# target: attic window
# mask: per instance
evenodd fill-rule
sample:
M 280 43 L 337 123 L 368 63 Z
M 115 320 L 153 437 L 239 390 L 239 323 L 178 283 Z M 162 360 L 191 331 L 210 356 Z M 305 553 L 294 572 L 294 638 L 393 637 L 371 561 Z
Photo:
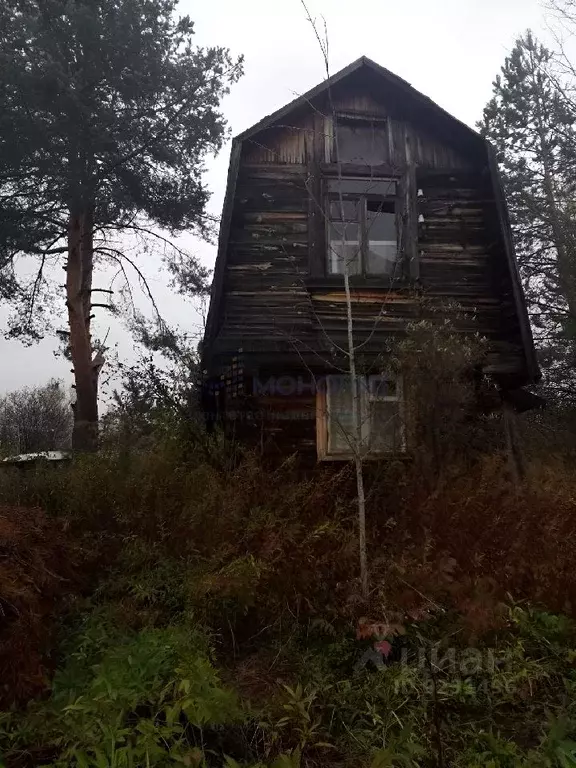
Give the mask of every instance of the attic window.
M 385 120 L 361 115 L 337 114 L 335 122 L 331 121 L 330 140 L 327 149 L 327 162 L 337 162 L 370 167 L 384 164 L 387 159 L 387 133 Z
M 400 378 L 390 374 L 358 377 L 358 391 L 361 428 L 361 439 L 359 450 L 363 456 L 378 456 L 395 454 L 405 451 L 402 383 Z M 319 458 L 324 460 L 345 459 L 354 458 L 355 449 L 355 432 L 352 414 L 352 405 L 351 380 L 350 376 L 337 375 L 326 377 L 326 387 L 317 394 L 317 445 Z

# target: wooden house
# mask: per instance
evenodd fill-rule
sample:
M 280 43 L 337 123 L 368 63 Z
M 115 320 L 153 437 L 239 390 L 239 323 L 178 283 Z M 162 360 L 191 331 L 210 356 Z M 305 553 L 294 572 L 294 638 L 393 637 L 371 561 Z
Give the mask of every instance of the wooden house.
M 495 158 L 488 142 L 401 79 L 364 56 L 327 80 L 233 139 L 210 306 L 202 352 L 204 409 L 208 418 L 243 440 L 256 440 L 281 453 L 299 451 L 319 459 L 346 459 L 351 453 L 346 433 L 349 428 L 350 395 L 347 382 L 349 331 L 344 273 L 348 272 L 354 344 L 362 353 L 361 409 L 366 412 L 366 453 L 377 456 L 406 450 L 409 439 L 401 425 L 404 387 L 386 372 L 381 356 L 391 335 L 401 335 L 407 324 L 420 317 L 423 297 L 428 305 L 457 302 L 468 319 L 462 332 L 478 331 L 490 341 L 483 367 L 505 399 L 523 409 L 530 404 L 530 394 L 524 388 L 539 377 L 533 342 L 514 252 L 506 206 Z

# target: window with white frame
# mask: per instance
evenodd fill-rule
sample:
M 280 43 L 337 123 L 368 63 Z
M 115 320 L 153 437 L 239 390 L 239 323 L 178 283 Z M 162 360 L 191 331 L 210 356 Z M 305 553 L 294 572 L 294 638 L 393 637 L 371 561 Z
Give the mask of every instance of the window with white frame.
M 327 241 L 328 249 L 327 270 L 329 274 L 344 274 L 347 269 L 349 275 L 381 275 L 394 276 L 398 259 L 398 244 L 396 216 L 397 183 L 395 179 L 367 178 L 326 179 L 326 202 L 328 213 L 328 232 Z
M 358 398 L 361 436 L 360 445 L 356 446 L 356 431 L 354 427 L 352 407 L 352 381 L 350 376 L 342 375 L 327 376 L 323 390 L 318 395 L 319 401 L 317 424 L 319 457 L 323 459 L 344 459 L 353 457 L 357 449 L 363 455 L 382 455 L 399 453 L 405 450 L 402 383 L 399 377 L 381 374 L 358 378 Z

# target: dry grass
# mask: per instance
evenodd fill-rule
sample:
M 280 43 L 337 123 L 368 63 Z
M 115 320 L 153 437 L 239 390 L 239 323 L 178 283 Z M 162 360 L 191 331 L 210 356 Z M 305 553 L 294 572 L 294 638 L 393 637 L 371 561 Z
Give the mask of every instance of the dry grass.
M 576 616 L 576 573 L 572 567 L 576 537 L 576 478 L 563 463 L 532 467 L 520 494 L 510 484 L 504 461 L 495 455 L 461 471 L 454 467 L 434 491 L 426 490 L 414 469 L 405 464 L 369 470 L 367 509 L 372 596 L 368 608 L 359 598 L 354 480 L 348 467 L 304 478 L 293 459 L 274 471 L 265 470 L 253 455 L 232 470 L 220 471 L 161 446 L 122 462 L 114 454 L 83 460 L 58 473 L 31 473 L 12 487 L 6 480 L 0 490 L 0 498 L 18 500 L 20 507 L 4 507 L 0 513 L 0 597 L 3 610 L 2 678 L 19 696 L 43 685 L 46 632 L 55 598 L 77 587 L 70 579 L 69 546 L 60 535 L 64 526 L 86 556 L 81 570 L 93 572 L 112 594 L 123 616 L 141 624 L 189 607 L 216 633 L 224 647 L 245 657 L 267 643 L 272 635 L 288 637 L 295 627 L 315 621 L 352 626 L 363 616 L 375 621 L 405 621 L 407 616 L 421 618 L 440 609 L 459 612 L 468 631 L 477 634 L 498 626 L 507 594 Z M 38 510 L 23 507 L 32 503 L 49 510 L 50 520 Z
M 388 521 L 381 520 L 381 533 L 372 530 L 373 553 L 377 595 L 380 605 L 419 615 L 437 605 L 458 610 L 473 630 L 482 631 L 498 623 L 502 602 L 509 596 L 517 600 L 526 599 L 549 609 L 576 615 L 576 574 L 573 568 L 573 553 L 576 542 L 576 478 L 563 462 L 531 465 L 523 485 L 519 490 L 511 484 L 506 464 L 502 458 L 495 456 L 487 458 L 465 473 L 452 472 L 433 493 L 421 493 L 415 481 L 406 485 L 401 499 L 396 500 Z M 379 557 L 375 545 L 379 538 L 385 553 Z
M 60 526 L 50 522 L 42 511 L 36 508 L 0 506 L 0 681 L 0 703 L 25 700 L 45 688 L 48 669 L 48 652 L 52 644 L 53 612 L 56 600 L 65 593 L 70 592 L 73 569 L 71 558 L 72 551 Z

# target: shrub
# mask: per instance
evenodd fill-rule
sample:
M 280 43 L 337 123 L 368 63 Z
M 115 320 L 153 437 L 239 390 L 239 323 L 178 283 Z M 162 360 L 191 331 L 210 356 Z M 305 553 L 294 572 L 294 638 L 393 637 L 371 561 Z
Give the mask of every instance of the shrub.
M 383 551 L 373 564 L 375 572 L 382 572 L 377 587 L 380 604 L 418 613 L 439 603 L 445 607 L 454 606 L 481 630 L 497 620 L 500 603 L 509 595 L 572 614 L 576 603 L 576 581 L 571 563 L 576 533 L 576 481 L 562 463 L 531 464 L 523 488 L 519 491 L 510 483 L 505 460 L 497 456 L 484 459 L 466 472 L 453 471 L 433 493 L 420 493 L 416 483 L 410 483 L 400 491 L 402 498 L 394 501 L 393 510 L 382 528 L 387 533 L 382 537 Z
M 4 737 L 10 744 L 9 754 L 13 757 L 25 746 L 27 764 L 35 765 L 48 758 L 53 766 L 109 766 L 199 764 L 206 749 L 217 744 L 221 727 L 241 720 L 241 714 L 234 695 L 222 687 L 217 674 L 209 660 L 205 641 L 190 627 L 148 628 L 133 632 L 118 628 L 103 611 L 95 611 L 64 646 L 65 662 L 54 678 L 49 699 L 32 705 L 24 720 L 7 717 L 4 726 Z
M 20 504 L 16 517 L 28 549 L 4 550 L 22 566 L 21 582 L 37 570 L 46 581 L 32 580 L 40 603 L 47 594 L 49 610 L 62 588 L 80 594 L 59 617 L 62 638 L 51 654 L 59 666 L 48 695 L 5 721 L 3 736 L 12 765 L 143 765 L 192 764 L 231 768 L 237 764 L 268 766 L 433 766 L 442 750 L 445 766 L 567 766 L 574 734 L 574 631 L 570 621 L 576 596 L 572 557 L 575 534 L 576 480 L 561 461 L 531 466 L 522 490 L 511 485 L 504 457 L 495 455 L 444 467 L 439 483 L 423 485 L 419 469 L 406 462 L 366 466 L 371 599 L 368 606 L 359 599 L 354 479 L 347 466 L 302 473 L 294 457 L 275 469 L 265 469 L 255 455 L 245 454 L 231 467 L 214 452 L 210 460 L 166 430 L 146 450 L 114 451 L 74 460 L 69 466 L 0 474 L 0 501 Z M 467 675 L 434 668 L 432 653 L 444 655 L 455 647 L 461 653 L 476 649 L 494 657 L 493 669 Z M 382 653 L 379 671 L 356 667 L 377 634 Z M 41 568 L 61 577 L 70 559 L 84 581 L 51 581 Z M 25 505 L 41 506 L 46 513 L 30 513 Z
M 54 633 L 53 614 L 59 600 L 81 582 L 74 563 L 79 559 L 78 547 L 74 546 L 60 524 L 52 521 L 39 509 L 0 505 L 0 703 L 22 702 L 44 689 L 51 665 L 50 652 Z

